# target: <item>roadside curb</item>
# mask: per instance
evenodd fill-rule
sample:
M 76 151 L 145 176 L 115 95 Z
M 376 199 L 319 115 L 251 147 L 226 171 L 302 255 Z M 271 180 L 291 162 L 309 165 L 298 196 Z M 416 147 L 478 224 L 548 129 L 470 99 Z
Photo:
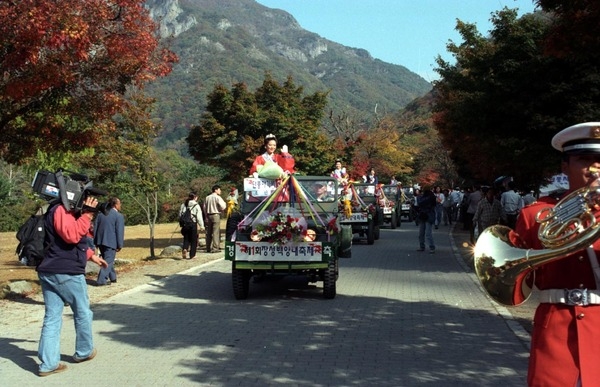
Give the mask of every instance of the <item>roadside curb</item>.
M 514 317 L 507 308 L 495 302 L 484 292 L 478 279 L 472 268 L 467 265 L 465 261 L 471 257 L 465 257 L 456 243 L 454 228 L 456 227 L 456 223 L 453 223 L 449 231 L 450 235 L 450 243 L 455 258 L 470 278 L 484 294 L 486 298 L 497 312 L 504 320 L 511 331 L 516 335 L 527 350 L 530 351 L 530 344 L 531 336 Z

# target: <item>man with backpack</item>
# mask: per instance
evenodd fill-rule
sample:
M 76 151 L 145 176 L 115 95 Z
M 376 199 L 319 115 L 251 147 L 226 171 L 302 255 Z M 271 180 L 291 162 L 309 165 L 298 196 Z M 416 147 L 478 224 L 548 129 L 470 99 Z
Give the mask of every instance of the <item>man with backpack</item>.
M 93 314 L 90 308 L 85 275 L 86 264 L 88 260 L 97 264 L 102 268 L 107 268 L 109 264 L 88 247 L 85 237 L 89 230 L 98 202 L 96 198 L 90 196 L 85 198 L 82 210 L 68 208 L 62 203 L 51 205 L 44 217 L 46 234 L 46 246 L 43 259 L 36 268 L 40 282 L 44 299 L 45 311 L 38 351 L 40 362 L 38 374 L 43 377 L 64 371 L 68 368 L 61 362 L 60 335 L 65 304 L 69 305 L 72 311 L 76 337 L 75 352 L 71 361 L 78 363 L 92 360 L 97 352 L 93 344 L 92 326 Z
M 204 223 L 202 211 L 200 204 L 197 201 L 198 197 L 195 192 L 191 192 L 188 196 L 187 200 L 181 205 L 179 215 L 179 223 L 181 227 L 181 233 L 183 236 L 183 242 L 182 259 L 191 259 L 195 258 L 198 242 L 198 225 L 203 232 L 204 228 Z

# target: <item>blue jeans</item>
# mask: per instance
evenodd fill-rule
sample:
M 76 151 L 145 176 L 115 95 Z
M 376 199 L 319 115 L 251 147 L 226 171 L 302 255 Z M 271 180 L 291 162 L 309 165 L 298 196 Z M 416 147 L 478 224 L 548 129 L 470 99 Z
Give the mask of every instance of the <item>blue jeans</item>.
M 421 249 L 425 249 L 425 245 L 426 239 L 430 250 L 435 250 L 435 246 L 433 238 L 432 227 L 433 229 L 433 224 L 428 221 L 419 221 L 419 244 Z
M 441 223 L 443 216 L 443 214 L 444 210 L 442 205 L 440 204 L 436 204 L 435 209 L 435 226 L 439 226 Z
M 84 274 L 78 275 L 58 274 L 39 272 L 38 276 L 40 280 L 45 306 L 45 312 L 38 351 L 38 357 L 41 362 L 39 368 L 40 372 L 54 371 L 58 367 L 60 360 L 60 336 L 62 325 L 62 316 L 65 303 L 69 304 L 73 313 L 76 336 L 74 357 L 82 359 L 88 357 L 93 351 L 92 325 L 93 313 L 90 308 L 86 282 Z

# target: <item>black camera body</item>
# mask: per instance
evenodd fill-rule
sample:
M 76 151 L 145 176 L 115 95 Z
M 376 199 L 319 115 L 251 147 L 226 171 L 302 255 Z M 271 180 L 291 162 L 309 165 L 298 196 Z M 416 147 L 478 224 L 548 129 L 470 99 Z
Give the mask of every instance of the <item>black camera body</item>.
M 45 170 L 37 171 L 32 183 L 32 187 L 34 192 L 47 201 L 60 200 L 67 209 L 79 211 L 83 210 L 83 202 L 89 196 L 103 196 L 107 194 L 106 192 L 93 187 L 93 183 L 86 175 L 64 171 L 60 169 L 55 173 Z M 85 208 L 90 211 L 95 211 L 91 208 Z

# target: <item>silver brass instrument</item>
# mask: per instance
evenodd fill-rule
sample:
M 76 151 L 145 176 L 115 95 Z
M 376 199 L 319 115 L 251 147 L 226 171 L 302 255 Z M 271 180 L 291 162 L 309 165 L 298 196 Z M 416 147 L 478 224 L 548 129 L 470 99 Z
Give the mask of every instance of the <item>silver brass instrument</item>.
M 518 248 L 519 236 L 506 226 L 495 225 L 484 230 L 478 238 L 474 253 L 474 263 L 476 274 L 483 287 L 496 302 L 509 306 L 515 306 L 524 303 L 531 295 L 534 279 L 534 270 L 542 265 L 565 257 L 594 243 L 600 236 L 600 224 L 594 215 L 600 208 L 600 188 L 587 186 L 574 191 L 558 202 L 553 208 L 545 207 L 536 214 L 536 221 L 541 224 L 537 235 L 545 248 L 540 250 Z

